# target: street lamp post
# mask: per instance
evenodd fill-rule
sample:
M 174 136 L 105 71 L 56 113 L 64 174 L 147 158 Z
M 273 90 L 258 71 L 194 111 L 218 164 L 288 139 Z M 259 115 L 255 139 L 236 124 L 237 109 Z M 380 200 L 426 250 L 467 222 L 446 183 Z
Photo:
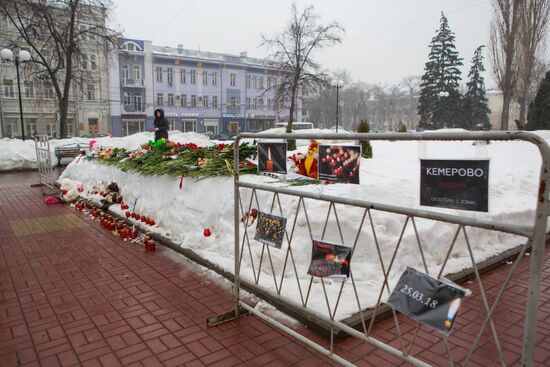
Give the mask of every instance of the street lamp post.
M 23 142 L 25 139 L 25 135 L 23 113 L 22 100 L 22 96 L 20 83 L 20 79 L 19 64 L 22 62 L 27 62 L 31 60 L 31 55 L 28 51 L 20 50 L 19 55 L 15 55 L 11 50 L 7 49 L 2 49 L 0 52 L 0 57 L 7 61 L 14 61 L 16 67 L 16 71 L 18 88 L 18 93 L 20 113 L 21 126 L 22 136 Z
M 336 90 L 336 133 L 338 132 L 339 108 L 339 90 L 343 85 L 343 81 L 334 79 L 335 80 L 332 80 L 331 84 Z

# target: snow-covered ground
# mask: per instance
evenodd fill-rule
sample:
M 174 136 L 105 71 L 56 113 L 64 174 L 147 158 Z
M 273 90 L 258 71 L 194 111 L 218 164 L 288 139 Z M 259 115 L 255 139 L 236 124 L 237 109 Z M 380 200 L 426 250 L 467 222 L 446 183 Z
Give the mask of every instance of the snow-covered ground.
M 388 142 L 374 141 L 373 146 L 374 158 L 361 160 L 361 185 L 347 185 L 343 184 L 302 186 L 295 189 L 367 200 L 413 208 L 419 208 L 419 158 L 442 159 L 490 158 L 489 213 L 477 213 L 446 209 L 437 209 L 443 212 L 473 217 L 525 224 L 533 224 L 540 164 L 541 160 L 535 147 L 525 142 L 494 142 L 488 145 L 482 142 Z M 233 270 L 234 233 L 233 228 L 233 179 L 229 177 L 218 177 L 203 179 L 184 178 L 181 190 L 179 186 L 180 178 L 171 176 L 147 177 L 81 159 L 70 164 L 61 176 L 84 182 L 85 188 L 113 182 L 118 184 L 126 201 L 131 193 L 138 198 L 136 208 L 137 213 L 153 217 L 158 225 L 153 231 L 167 235 L 175 242 L 194 251 L 226 269 Z M 351 265 L 362 308 L 372 306 L 376 301 L 383 279 L 370 222 L 368 216 L 361 231 Z M 299 285 L 305 298 L 310 279 L 307 272 L 311 256 L 311 241 L 304 212 L 300 211 L 292 241 L 292 250 L 296 265 L 297 279 L 292 264 L 288 262 L 281 294 L 300 302 Z M 437 275 L 457 226 L 417 219 L 416 224 L 430 272 Z M 372 217 L 384 264 L 387 268 L 405 220 L 402 215 L 373 211 Z M 524 238 L 469 228 L 468 234 L 478 262 L 524 242 Z M 409 221 L 389 279 L 391 289 L 406 266 L 424 269 L 412 225 Z M 357 208 L 336 205 L 338 218 L 343 230 L 343 243 L 351 247 L 357 236 L 363 211 Z M 313 237 L 320 239 L 330 204 L 311 200 L 305 200 Z M 445 273 L 452 273 L 472 266 L 463 236 L 459 235 L 457 243 L 445 268 Z M 359 310 L 349 279 L 345 285 L 337 316 L 343 319 Z M 314 279 L 308 306 L 320 311 L 327 308 L 320 281 Z M 280 196 L 283 216 L 288 218 L 287 230 L 292 230 L 298 198 Z M 288 246 L 286 239 L 281 249 L 269 248 L 278 283 Z M 99 141 L 103 144 L 111 143 L 115 146 L 134 147 L 151 137 L 143 133 L 131 137 Z M 266 252 L 259 284 L 275 290 L 270 263 Z M 253 239 L 255 224 L 248 230 L 252 256 L 257 271 L 262 245 Z M 274 194 L 258 191 L 259 207 L 254 201 L 252 208 L 269 211 Z M 324 240 L 342 243 L 332 212 Z M 174 140 L 204 145 L 212 143 L 198 134 L 182 134 Z M 335 304 L 341 282 L 325 280 L 331 306 Z M 252 282 L 253 277 L 249 251 L 245 249 L 241 274 Z M 269 182 L 273 185 L 281 185 L 271 178 L 252 175 L 241 176 L 242 181 Z M 250 201 L 250 191 L 242 189 L 242 201 L 246 211 Z M 209 228 L 213 236 L 205 237 L 203 233 L 204 228 Z M 550 139 L 550 132 L 538 132 L 545 139 Z M 307 149 L 306 142 L 298 142 L 301 150 Z M 116 212 L 123 213 L 116 204 L 112 209 Z M 277 204 L 272 212 L 281 214 Z M 85 194 L 96 201 L 100 198 Z
M 23 141 L 19 139 L 4 138 L 0 140 L 0 171 L 8 170 L 29 169 L 37 168 L 35 143 L 33 139 Z M 130 149 L 134 149 L 154 138 L 154 133 L 150 132 L 143 132 L 124 137 L 106 137 L 90 139 L 88 138 L 78 138 L 56 139 L 50 140 L 51 159 L 52 165 L 58 164 L 54 152 L 55 147 L 61 146 L 78 144 L 84 146 L 88 146 L 90 140 L 95 140 L 99 146 L 112 147 L 124 147 Z M 202 146 L 206 146 L 214 144 L 208 137 L 202 134 L 192 133 L 183 133 L 179 131 L 172 131 L 170 134 L 170 139 L 179 142 L 195 141 Z

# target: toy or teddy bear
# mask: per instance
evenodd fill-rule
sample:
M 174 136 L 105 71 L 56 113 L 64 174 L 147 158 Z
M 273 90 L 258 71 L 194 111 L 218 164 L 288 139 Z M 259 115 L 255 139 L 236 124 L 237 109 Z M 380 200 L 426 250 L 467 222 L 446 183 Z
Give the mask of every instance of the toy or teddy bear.
M 315 179 L 319 178 L 318 177 L 318 157 L 319 143 L 315 140 L 311 140 L 308 150 L 306 154 L 302 153 L 296 153 L 290 157 L 291 163 L 291 170 L 296 173 L 305 176 Z
M 79 192 L 77 183 L 76 183 L 70 179 L 66 178 L 64 178 L 61 183 L 61 184 L 60 188 L 62 192 L 62 196 L 63 200 L 67 203 L 71 203 L 76 201 L 77 200 L 79 196 Z

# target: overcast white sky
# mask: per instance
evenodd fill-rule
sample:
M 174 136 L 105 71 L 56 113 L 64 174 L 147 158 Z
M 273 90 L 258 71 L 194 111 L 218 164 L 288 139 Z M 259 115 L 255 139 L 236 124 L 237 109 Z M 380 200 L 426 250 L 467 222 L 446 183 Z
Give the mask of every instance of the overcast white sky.
M 333 70 L 346 70 L 355 78 L 371 83 L 395 83 L 408 75 L 421 75 L 429 52 L 428 45 L 438 26 L 442 10 L 449 20 L 450 27 L 455 32 L 457 49 L 464 60 L 463 81 L 467 76 L 470 60 L 476 47 L 487 43 L 489 26 L 492 15 L 490 0 L 296 0 L 299 8 L 313 4 L 323 23 L 334 19 L 346 28 L 343 43 L 319 52 L 314 56 L 326 68 Z M 173 46 L 183 44 L 185 48 L 236 54 L 246 50 L 249 56 L 266 57 L 266 50 L 260 46 L 260 33 L 271 35 L 283 27 L 289 16 L 290 0 L 158 0 L 151 1 L 124 0 L 114 0 L 114 21 L 127 37 L 154 41 L 154 45 Z M 494 85 L 490 73 L 486 72 L 486 81 L 488 88 Z M 485 59 L 486 69 L 490 68 L 489 60 Z

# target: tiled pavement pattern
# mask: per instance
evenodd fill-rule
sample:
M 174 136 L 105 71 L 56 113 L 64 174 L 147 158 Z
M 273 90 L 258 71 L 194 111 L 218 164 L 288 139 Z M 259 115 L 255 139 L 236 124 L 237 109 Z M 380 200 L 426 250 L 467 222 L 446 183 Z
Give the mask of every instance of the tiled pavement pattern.
M 169 366 L 321 366 L 334 364 L 328 358 L 318 356 L 309 348 L 274 329 L 255 317 L 250 316 L 213 328 L 206 328 L 206 317 L 231 309 L 231 295 L 228 287 L 202 274 L 199 268 L 182 260 L 168 249 L 160 249 L 153 253 L 145 253 L 142 248 L 120 241 L 93 222 L 84 220 L 71 208 L 43 205 L 40 190 L 29 188 L 34 176 L 15 177 L 3 175 L 0 179 L 0 367 L 23 366 Z M 495 321 L 508 363 L 516 364 L 521 351 L 522 319 L 527 288 L 527 261 L 523 261 L 502 307 L 498 307 Z M 449 341 L 455 358 L 462 359 L 478 328 L 472 326 L 482 318 L 483 307 L 475 283 L 466 284 L 475 293 L 465 303 Z M 550 259 L 545 264 L 538 329 L 536 360 L 541 365 L 550 365 Z M 350 337 L 337 345 L 336 352 L 359 365 L 382 366 L 402 365 L 401 361 Z M 421 328 L 412 353 L 435 365 L 448 365 L 444 345 L 436 332 Z M 484 345 L 472 360 L 471 366 L 486 366 L 499 364 L 490 333 L 485 333 L 482 340 Z M 374 335 L 399 348 L 393 318 L 376 325 Z M 504 267 L 483 277 L 483 284 L 491 300 L 510 267 Z M 404 317 L 400 317 L 402 332 L 408 340 L 416 325 Z M 301 332 L 326 345 L 326 341 L 302 328 Z M 66 221 L 66 226 L 53 225 L 46 218 Z M 33 223 L 43 223 L 35 229 Z

